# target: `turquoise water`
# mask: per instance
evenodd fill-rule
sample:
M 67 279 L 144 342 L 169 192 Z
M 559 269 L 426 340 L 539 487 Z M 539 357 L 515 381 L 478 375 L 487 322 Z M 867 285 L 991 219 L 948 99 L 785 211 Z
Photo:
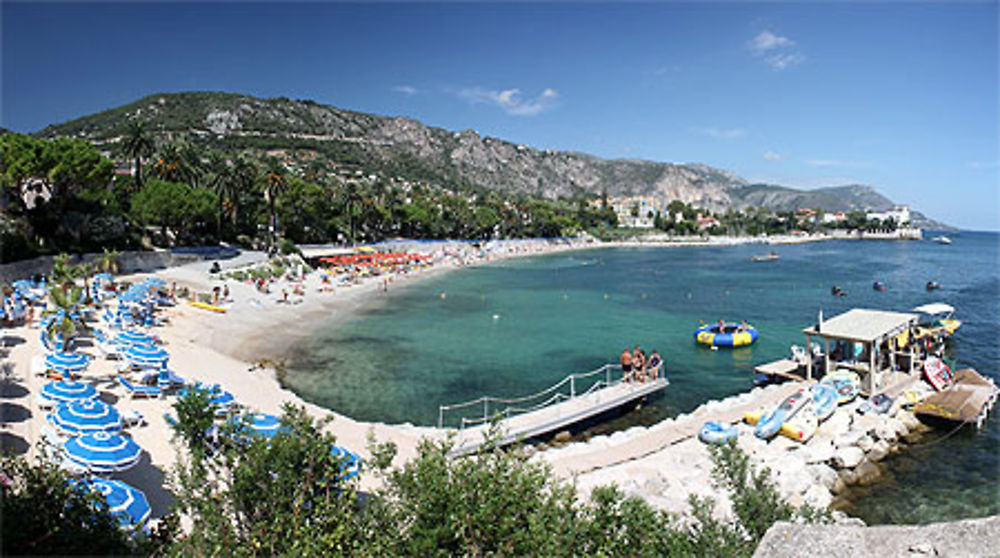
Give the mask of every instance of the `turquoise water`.
M 767 249 L 759 247 L 613 248 L 527 258 L 464 270 L 429 279 L 388 294 L 382 302 L 337 327 L 319 327 L 316 335 L 291 350 L 288 385 L 307 399 L 359 419 L 432 425 L 437 422 L 439 405 L 472 399 L 480 395 L 517 396 L 543 389 L 571 372 L 583 372 L 615 360 L 626 345 L 658 350 L 665 359 L 672 386 L 647 405 L 612 422 L 612 427 L 651 423 L 692 409 L 708 399 L 724 397 L 748 389 L 754 365 L 788 355 L 788 345 L 805 343 L 800 329 L 814 323 L 820 310 L 829 317 L 855 307 L 903 310 L 940 299 L 955 305 L 964 324 L 955 337 L 953 357 L 997 379 L 1000 318 L 997 234 L 961 233 L 950 247 L 928 242 L 828 242 L 779 247 L 780 261 L 752 264 L 748 258 Z M 896 457 L 889 480 L 853 497 L 853 513 L 871 522 L 919 522 L 1000 512 L 1000 430 L 994 417 L 978 435 L 965 432 Z M 759 328 L 762 336 L 754 346 L 713 352 L 694 343 L 692 335 L 700 321 L 746 320 Z M 933 278 L 945 286 L 936 293 L 926 293 L 924 284 Z M 849 291 L 848 297 L 834 298 L 828 293 L 834 283 Z M 874 292 L 870 285 L 877 279 L 888 285 L 888 292 Z

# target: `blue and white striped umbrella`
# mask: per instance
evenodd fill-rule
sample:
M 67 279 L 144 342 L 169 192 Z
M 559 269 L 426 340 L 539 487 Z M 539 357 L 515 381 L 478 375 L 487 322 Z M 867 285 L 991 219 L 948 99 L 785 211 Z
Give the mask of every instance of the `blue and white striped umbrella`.
M 64 402 L 95 399 L 98 395 L 96 388 L 92 385 L 87 383 L 76 381 L 56 381 L 46 383 L 41 390 L 42 397 L 51 401 L 58 402 Z
M 262 413 L 251 414 L 244 417 L 245 423 L 254 434 L 267 438 L 272 438 L 283 429 L 279 418 L 273 415 Z
M 342 480 L 347 481 L 359 475 L 362 467 L 362 460 L 360 456 L 355 453 L 335 445 L 331 449 L 331 453 L 334 457 L 342 459 Z
M 147 294 L 145 292 L 133 290 L 129 290 L 120 294 L 118 298 L 121 301 L 129 303 L 135 303 L 140 302 L 145 299 Z
M 140 345 L 146 345 L 155 346 L 155 339 L 151 336 L 145 333 L 136 331 L 124 331 L 115 336 L 114 342 L 125 346 Z
M 78 374 L 84 371 L 89 364 L 90 360 L 89 356 L 81 353 L 61 352 L 48 354 L 45 358 L 45 365 L 47 368 L 63 374 Z
M 136 344 L 127 348 L 124 353 L 124 357 L 132 364 L 139 367 L 158 368 L 165 366 L 169 358 L 169 354 L 161 348 L 153 345 L 141 344 Z
M 96 432 L 119 432 L 122 427 L 122 419 L 120 413 L 113 407 L 97 399 L 68 402 L 61 403 L 49 416 L 51 422 L 62 431 L 71 436 Z
M 91 478 L 80 481 L 80 485 L 97 492 L 103 496 L 111 514 L 117 518 L 123 527 L 140 526 L 149 518 L 151 508 L 145 494 L 141 491 L 122 481 L 99 478 Z
M 69 460 L 94 472 L 103 473 L 109 473 L 127 470 L 137 464 L 141 458 L 142 450 L 132 439 L 119 434 L 104 432 L 99 432 L 70 438 L 64 445 L 65 453 Z
M 159 277 L 148 277 L 144 280 L 144 284 L 148 285 L 154 288 L 157 288 L 166 286 L 167 282 L 163 279 Z
M 110 273 L 106 272 L 102 272 L 94 275 L 94 281 L 111 282 L 114 280 L 114 276 Z

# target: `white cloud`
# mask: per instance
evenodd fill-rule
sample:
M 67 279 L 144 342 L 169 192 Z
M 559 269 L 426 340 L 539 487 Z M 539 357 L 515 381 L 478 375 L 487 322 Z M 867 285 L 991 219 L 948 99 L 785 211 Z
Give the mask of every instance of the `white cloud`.
M 407 96 L 412 96 L 418 93 L 418 89 L 412 86 L 408 85 L 397 85 L 392 88 L 393 91 L 399 93 L 403 94 Z
M 780 71 L 799 64 L 805 61 L 805 56 L 799 53 L 778 53 L 765 58 L 765 62 L 774 70 Z
M 768 30 L 764 30 L 748 42 L 748 48 L 756 54 L 762 54 L 773 49 L 784 48 L 794 46 L 795 42 L 787 37 L 780 36 Z
M 498 106 L 510 115 L 521 116 L 534 116 L 552 107 L 559 96 L 556 90 L 549 88 L 544 89 L 535 99 L 522 99 L 520 90 L 516 88 L 497 91 L 479 87 L 462 89 L 457 95 L 473 104 L 490 104 Z
M 699 133 L 718 139 L 737 139 L 745 136 L 747 132 L 744 128 L 721 128 L 709 127 L 707 128 L 698 128 L 694 130 Z
M 763 159 L 767 161 L 779 161 L 784 159 L 784 156 L 779 153 L 768 151 L 763 154 Z
M 794 40 L 774 33 L 769 30 L 764 30 L 747 43 L 747 47 L 752 54 L 762 59 L 762 61 L 774 70 L 779 71 L 801 64 L 806 60 L 805 55 L 793 48 L 796 44 Z

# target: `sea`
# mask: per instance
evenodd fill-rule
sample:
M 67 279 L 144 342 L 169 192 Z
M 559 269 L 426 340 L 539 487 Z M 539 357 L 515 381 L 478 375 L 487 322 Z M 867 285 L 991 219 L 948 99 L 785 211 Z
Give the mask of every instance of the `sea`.
M 749 390 L 754 366 L 789 355 L 791 344 L 805 345 L 804 328 L 855 307 L 904 311 L 929 302 L 951 303 L 963 324 L 950 343 L 948 359 L 959 366 L 970 366 L 1000 382 L 1000 235 L 986 232 L 948 233 L 954 243 L 945 245 L 930 241 L 827 241 L 777 246 L 747 245 L 732 246 L 599 248 L 514 259 L 459 270 L 396 288 L 348 320 L 316 325 L 314 334 L 289 350 L 287 385 L 307 400 L 361 420 L 436 426 L 440 407 L 485 396 L 516 397 L 543 390 L 571 373 L 586 372 L 615 361 L 624 348 L 639 345 L 648 353 L 655 348 L 664 358 L 670 386 L 642 406 L 595 426 L 595 432 L 652 424 L 690 410 L 705 402 Z M 1000 513 L 1000 421 L 995 413 L 980 430 L 936 431 L 886 462 L 881 481 L 850 493 L 847 511 L 871 524 L 898 523 L 917 524 Z M 694 342 L 694 331 L 703 323 L 746 320 L 761 333 L 754 346 L 730 350 L 711 350 Z M 777 261 L 752 263 L 751 256 L 778 251 Z M 846 297 L 831 296 L 834 284 L 848 292 Z M 944 287 L 927 292 L 925 284 L 933 279 Z M 875 280 L 887 285 L 885 292 L 872 289 Z

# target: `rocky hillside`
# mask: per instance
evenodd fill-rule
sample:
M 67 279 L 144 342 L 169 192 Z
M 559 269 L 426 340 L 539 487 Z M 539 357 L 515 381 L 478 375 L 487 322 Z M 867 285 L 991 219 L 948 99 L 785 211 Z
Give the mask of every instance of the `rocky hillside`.
M 130 104 L 43 129 L 37 134 L 46 137 L 65 135 L 87 138 L 115 149 L 116 140 L 124 133 L 130 120 L 141 120 L 160 140 L 181 137 L 223 148 L 240 149 L 311 151 L 334 166 L 351 165 L 368 172 L 379 171 L 409 178 L 431 180 L 447 185 L 501 190 L 553 198 L 578 194 L 651 195 L 667 201 L 677 199 L 716 211 L 759 204 L 776 210 L 818 206 L 828 210 L 885 209 L 893 203 L 866 185 L 803 191 L 772 185 L 751 184 L 729 172 L 698 164 L 675 164 L 636 160 L 606 160 L 580 153 L 543 150 L 477 134 L 474 130 L 455 132 L 428 126 L 409 118 L 380 116 L 344 110 L 304 100 L 264 99 L 229 93 L 196 92 L 152 95 Z

